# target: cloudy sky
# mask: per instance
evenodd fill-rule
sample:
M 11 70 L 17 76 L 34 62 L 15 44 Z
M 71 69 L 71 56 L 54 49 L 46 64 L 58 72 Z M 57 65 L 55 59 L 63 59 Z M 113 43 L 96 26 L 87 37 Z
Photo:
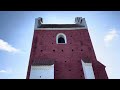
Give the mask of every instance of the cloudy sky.
M 35 18 L 40 17 L 44 18 L 43 19 L 43 23 L 63 23 L 73 24 L 75 19 L 75 17 L 84 17 L 86 20 L 89 30 L 90 35 L 93 45 L 98 61 L 99 61 L 105 65 L 108 76 L 111 79 L 120 79 L 120 52 L 119 48 L 120 42 L 120 23 L 119 25 L 120 19 L 120 12 L 114 11 L 69 11 L 71 12 L 63 11 L 14 11 L 1 11 L 0 14 L 0 79 L 25 79 L 26 77 L 27 70 L 30 53 L 33 35 Z

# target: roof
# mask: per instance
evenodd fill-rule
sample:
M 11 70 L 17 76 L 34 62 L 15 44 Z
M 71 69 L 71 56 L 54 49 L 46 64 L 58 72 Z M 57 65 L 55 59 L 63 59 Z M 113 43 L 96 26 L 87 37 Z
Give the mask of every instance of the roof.
M 82 59 L 84 63 L 90 63 L 92 62 L 88 59 Z
M 81 27 L 85 27 L 83 25 L 73 24 L 40 24 L 42 25 L 38 28 L 70 28 Z
M 53 65 L 54 64 L 54 60 L 52 59 L 36 59 L 38 60 L 33 60 L 32 66 L 33 64 L 33 66 L 46 65 Z

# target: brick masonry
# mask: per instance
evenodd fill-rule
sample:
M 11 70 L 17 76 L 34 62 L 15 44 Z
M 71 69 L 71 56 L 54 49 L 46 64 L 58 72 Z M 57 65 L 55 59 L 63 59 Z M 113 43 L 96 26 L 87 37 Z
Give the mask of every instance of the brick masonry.
M 81 59 L 86 59 L 91 60 L 89 61 L 93 63 L 92 64 L 95 76 L 95 79 L 108 79 L 108 78 L 107 74 L 105 70 L 105 66 L 98 61 L 97 60 L 94 51 L 92 43 L 89 35 L 88 30 L 35 30 L 34 33 L 32 45 L 30 57 L 28 68 L 27 77 L 25 78 L 29 79 L 30 75 L 30 71 L 33 60 L 41 59 L 43 58 L 47 58 L 55 60 L 54 65 L 54 78 L 57 79 L 85 79 L 82 67 Z M 64 33 L 66 36 L 67 40 L 67 44 L 56 44 L 56 37 L 58 33 Z

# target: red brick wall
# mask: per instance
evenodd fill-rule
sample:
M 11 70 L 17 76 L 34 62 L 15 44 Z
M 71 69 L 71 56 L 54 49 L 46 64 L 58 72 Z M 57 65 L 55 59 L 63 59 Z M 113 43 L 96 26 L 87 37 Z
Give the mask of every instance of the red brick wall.
M 81 62 L 81 58 L 82 59 L 86 58 L 92 61 L 95 77 L 97 79 L 107 79 L 107 75 L 105 70 L 105 66 L 101 64 L 101 63 L 96 60 L 96 58 L 92 44 L 90 38 L 88 31 L 89 30 L 35 30 L 33 40 L 31 52 L 29 66 L 28 65 L 27 80 L 29 77 L 30 72 L 30 68 L 32 61 L 32 60 L 40 58 L 50 58 L 55 60 L 55 74 L 55 79 L 84 79 L 84 75 Z M 66 36 L 67 40 L 67 44 L 56 44 L 56 37 L 58 33 L 64 33 Z M 54 49 L 55 51 L 55 52 L 53 51 Z M 72 50 L 73 48 L 73 52 Z M 84 51 L 81 51 L 82 50 Z

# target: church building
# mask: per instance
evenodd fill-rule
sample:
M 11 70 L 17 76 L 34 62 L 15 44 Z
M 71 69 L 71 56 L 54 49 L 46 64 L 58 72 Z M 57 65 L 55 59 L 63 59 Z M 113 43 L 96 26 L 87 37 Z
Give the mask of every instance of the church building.
M 108 77 L 105 69 L 105 65 L 104 65 L 97 60 L 93 46 L 91 40 L 85 18 L 80 17 L 76 17 L 75 19 L 75 23 L 71 24 L 43 24 L 43 18 L 39 17 L 35 19 L 34 33 L 31 50 L 27 74 L 26 78 L 29 79 L 108 79 Z

